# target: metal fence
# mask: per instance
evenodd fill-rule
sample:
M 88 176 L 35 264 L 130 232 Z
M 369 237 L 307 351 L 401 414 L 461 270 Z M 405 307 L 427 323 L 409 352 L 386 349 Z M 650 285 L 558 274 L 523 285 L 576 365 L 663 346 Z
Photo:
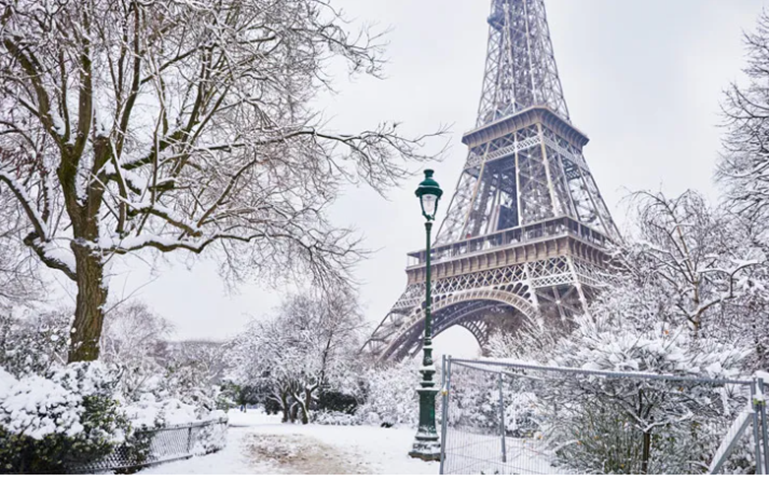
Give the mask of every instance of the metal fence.
M 769 472 L 769 446 L 763 381 L 680 377 L 626 372 L 610 372 L 548 367 L 506 362 L 462 360 L 444 356 L 441 427 L 441 474 L 655 474 L 756 473 Z
M 144 467 L 176 460 L 186 459 L 198 454 L 208 454 L 223 448 L 226 442 L 227 424 L 227 419 L 223 418 L 209 421 L 180 425 L 170 426 L 158 429 L 136 432 L 132 441 L 132 447 L 122 445 L 118 447 L 110 454 L 93 463 L 72 466 L 68 470 L 73 473 L 101 472 L 106 471 L 131 471 Z

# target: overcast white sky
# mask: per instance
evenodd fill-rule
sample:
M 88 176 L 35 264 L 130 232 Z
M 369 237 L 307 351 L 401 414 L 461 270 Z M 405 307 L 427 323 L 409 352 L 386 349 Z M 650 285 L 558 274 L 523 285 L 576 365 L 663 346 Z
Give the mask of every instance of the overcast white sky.
M 700 189 L 715 198 L 712 176 L 719 145 L 719 105 L 724 87 L 739 78 L 745 55 L 741 40 L 743 30 L 752 30 L 765 2 L 761 0 L 546 0 L 554 50 L 573 123 L 592 138 L 584 153 L 617 224 L 624 224 L 625 211 L 620 202 L 629 190 L 660 189 L 673 196 L 688 188 Z M 364 129 L 383 120 L 399 120 L 410 133 L 433 131 L 441 124 L 452 124 L 451 150 L 443 163 L 431 165 L 448 198 L 453 192 L 467 153 L 460 141 L 462 132 L 473 128 L 480 93 L 486 49 L 489 0 L 331 0 L 357 22 L 377 23 L 382 28 L 390 27 L 387 80 L 339 78 L 337 96 L 317 99 L 334 125 L 341 129 Z M 423 226 L 413 192 L 421 178 L 415 177 L 385 200 L 364 188 L 351 190 L 334 206 L 333 217 L 340 226 L 355 226 L 376 253 L 357 268 L 362 300 L 373 329 L 404 290 L 406 254 L 423 246 Z M 160 277 L 134 294 L 176 325 L 177 337 L 225 339 L 239 332 L 252 316 L 263 315 L 276 305 L 281 294 L 271 290 L 269 278 L 262 285 L 244 285 L 237 294 L 229 294 L 217 276 L 215 264 L 197 263 L 191 271 L 184 265 L 159 265 Z M 135 268 L 115 268 L 111 293 L 119 297 L 148 282 L 148 269 L 136 262 Z M 438 351 L 450 349 L 456 354 L 476 348 L 469 333 L 449 331 L 437 340 Z

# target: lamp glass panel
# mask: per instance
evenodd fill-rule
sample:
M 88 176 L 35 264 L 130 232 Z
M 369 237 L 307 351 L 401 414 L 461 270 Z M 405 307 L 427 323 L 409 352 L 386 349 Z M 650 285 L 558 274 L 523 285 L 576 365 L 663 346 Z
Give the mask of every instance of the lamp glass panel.
M 425 194 L 421 197 L 422 207 L 425 214 L 431 217 L 434 217 L 436 213 L 437 200 L 437 196 L 433 194 Z

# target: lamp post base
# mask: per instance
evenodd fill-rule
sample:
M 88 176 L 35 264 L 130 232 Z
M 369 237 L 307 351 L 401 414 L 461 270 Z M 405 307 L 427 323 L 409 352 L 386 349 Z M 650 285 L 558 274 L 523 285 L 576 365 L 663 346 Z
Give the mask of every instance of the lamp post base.
M 441 443 L 435 425 L 435 408 L 434 406 L 436 391 L 432 386 L 432 379 L 429 378 L 422 383 L 423 388 L 417 389 L 420 396 L 420 423 L 417 431 L 412 449 L 408 454 L 413 458 L 417 458 L 427 461 L 440 461 Z M 431 377 L 433 369 L 427 368 L 422 369 L 423 374 Z
M 423 453 L 415 451 L 412 451 L 408 453 L 410 457 L 422 460 L 427 462 L 440 461 L 440 452 L 436 453 Z
M 438 435 L 433 432 L 432 434 L 428 433 L 424 434 L 420 431 L 416 436 L 415 441 L 409 454 L 410 457 L 420 459 L 424 461 L 440 461 L 441 446 Z

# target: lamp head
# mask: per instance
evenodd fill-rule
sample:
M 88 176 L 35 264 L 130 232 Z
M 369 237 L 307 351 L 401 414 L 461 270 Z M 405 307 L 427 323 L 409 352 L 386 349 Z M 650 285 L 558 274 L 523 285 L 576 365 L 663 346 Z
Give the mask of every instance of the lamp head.
M 424 172 L 425 178 L 419 185 L 419 186 L 415 193 L 418 198 L 419 198 L 423 216 L 429 221 L 434 221 L 437 211 L 438 204 L 443 192 L 438 183 L 432 178 L 434 173 L 433 169 L 426 169 Z

